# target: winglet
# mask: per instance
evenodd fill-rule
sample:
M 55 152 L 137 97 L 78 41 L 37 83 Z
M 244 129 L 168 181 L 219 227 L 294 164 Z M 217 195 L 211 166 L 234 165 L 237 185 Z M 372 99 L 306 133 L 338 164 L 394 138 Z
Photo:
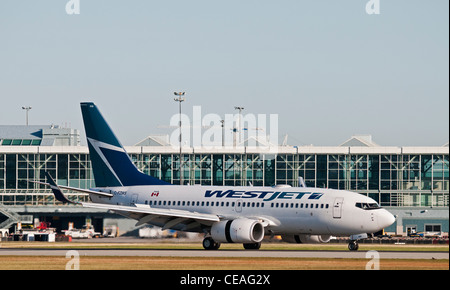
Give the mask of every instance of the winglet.
M 76 204 L 78 203 L 69 200 L 65 197 L 61 190 L 55 182 L 51 176 L 48 172 L 44 172 L 46 176 L 52 191 L 56 199 L 64 203 L 69 203 Z

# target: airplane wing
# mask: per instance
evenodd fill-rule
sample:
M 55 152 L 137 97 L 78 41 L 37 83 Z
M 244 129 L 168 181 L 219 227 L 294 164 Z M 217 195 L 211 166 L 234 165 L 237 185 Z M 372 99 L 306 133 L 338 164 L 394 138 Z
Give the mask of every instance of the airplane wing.
M 163 229 L 176 228 L 180 230 L 185 230 L 202 225 L 209 226 L 216 222 L 220 221 L 220 219 L 217 215 L 200 213 L 183 210 L 169 209 L 153 208 L 148 205 L 137 204 L 133 206 L 116 205 L 95 203 L 81 203 L 82 207 L 110 210 L 137 220 L 136 226 L 151 222 L 154 224 L 160 225 Z
M 151 222 L 154 224 L 160 225 L 163 229 L 174 228 L 187 231 L 192 230 L 201 230 L 202 226 L 210 226 L 215 222 L 221 221 L 217 215 L 205 214 L 183 210 L 169 209 L 153 208 L 148 205 L 135 204 L 131 206 L 95 203 L 77 202 L 71 201 L 65 197 L 61 190 L 61 188 L 92 194 L 102 195 L 103 196 L 112 197 L 112 194 L 64 186 L 58 186 L 48 172 L 45 172 L 47 179 L 49 183 L 30 181 L 31 182 L 42 184 L 50 186 L 57 200 L 66 203 L 78 204 L 87 208 L 94 208 L 98 209 L 111 210 L 125 216 L 138 220 L 136 226 Z

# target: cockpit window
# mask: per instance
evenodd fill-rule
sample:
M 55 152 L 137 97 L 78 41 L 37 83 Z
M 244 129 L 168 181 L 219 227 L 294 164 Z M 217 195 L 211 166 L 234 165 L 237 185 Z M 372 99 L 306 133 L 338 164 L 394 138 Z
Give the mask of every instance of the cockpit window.
M 362 209 L 366 210 L 370 210 L 382 208 L 376 203 L 356 203 L 355 206 Z

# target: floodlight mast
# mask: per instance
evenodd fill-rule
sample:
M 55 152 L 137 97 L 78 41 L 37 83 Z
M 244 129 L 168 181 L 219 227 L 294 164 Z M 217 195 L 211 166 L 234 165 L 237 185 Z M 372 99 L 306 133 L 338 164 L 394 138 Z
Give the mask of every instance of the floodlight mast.
M 183 183 L 182 161 L 182 126 L 181 111 L 182 113 L 181 107 L 181 103 L 186 100 L 185 99 L 183 96 L 185 95 L 185 92 L 174 92 L 174 95 L 178 96 L 178 98 L 174 98 L 174 101 L 179 102 L 179 161 L 180 181 L 180 185 L 184 184 Z
M 29 121 L 28 117 L 29 111 L 30 110 L 33 108 L 30 106 L 23 106 L 22 109 L 25 110 L 26 110 L 26 123 L 27 127 L 29 123 L 28 119 Z
M 239 139 L 238 142 L 240 145 L 241 141 L 241 113 L 243 109 L 244 111 L 244 107 L 236 106 L 235 105 L 235 110 L 239 110 L 238 121 L 238 128 L 237 130 Z M 234 147 L 236 147 L 236 138 L 234 138 Z M 235 131 L 235 136 L 236 134 L 236 128 Z

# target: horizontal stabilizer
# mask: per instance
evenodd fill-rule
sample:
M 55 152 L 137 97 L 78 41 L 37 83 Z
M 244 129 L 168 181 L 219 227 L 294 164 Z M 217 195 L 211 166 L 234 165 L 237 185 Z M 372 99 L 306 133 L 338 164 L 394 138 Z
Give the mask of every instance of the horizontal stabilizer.
M 69 203 L 76 204 L 76 202 L 73 202 L 67 199 L 64 195 L 61 190 L 55 182 L 51 176 L 48 172 L 45 172 L 45 173 L 51 189 L 56 199 L 64 203 Z
M 73 187 L 57 185 L 56 183 L 48 172 L 45 172 L 47 179 L 48 183 L 41 182 L 28 180 L 28 182 L 30 182 L 45 185 L 50 187 L 57 200 L 66 203 L 79 204 L 76 202 L 74 202 L 67 199 L 63 193 L 62 194 L 61 188 L 63 189 L 75 191 L 89 194 L 93 194 L 108 197 L 113 197 L 113 194 L 104 192 L 94 191 L 95 190 L 82 189 Z

